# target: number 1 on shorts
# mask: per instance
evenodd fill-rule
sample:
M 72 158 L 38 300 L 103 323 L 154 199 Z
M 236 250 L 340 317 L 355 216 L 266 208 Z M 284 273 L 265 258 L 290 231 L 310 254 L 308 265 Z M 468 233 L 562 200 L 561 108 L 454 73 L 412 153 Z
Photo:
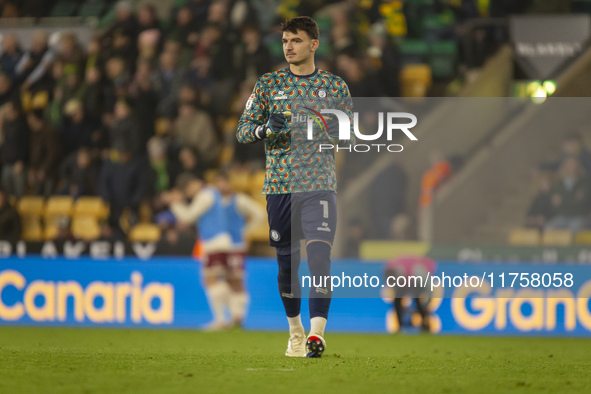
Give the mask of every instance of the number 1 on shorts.
M 323 218 L 327 218 L 329 217 L 328 202 L 329 201 L 324 200 L 320 200 L 319 202 L 323 207 Z

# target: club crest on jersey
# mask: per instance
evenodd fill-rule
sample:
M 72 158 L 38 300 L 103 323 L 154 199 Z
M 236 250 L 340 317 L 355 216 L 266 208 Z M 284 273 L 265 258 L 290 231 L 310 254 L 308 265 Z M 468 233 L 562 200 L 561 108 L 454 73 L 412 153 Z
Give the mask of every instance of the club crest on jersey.
M 271 230 L 270 235 L 271 239 L 274 241 L 279 241 L 281 237 L 280 236 L 279 232 L 275 230 Z
M 328 95 L 328 93 L 326 89 L 322 88 L 317 90 L 317 97 L 323 99 L 327 97 Z
M 274 97 L 274 100 L 283 100 L 288 99 L 287 95 L 283 92 L 285 91 L 279 91 L 277 96 Z
M 251 94 L 251 95 L 248 100 L 245 107 L 248 110 L 250 110 L 252 106 L 253 102 L 253 101 L 255 98 L 256 97 L 255 94 Z

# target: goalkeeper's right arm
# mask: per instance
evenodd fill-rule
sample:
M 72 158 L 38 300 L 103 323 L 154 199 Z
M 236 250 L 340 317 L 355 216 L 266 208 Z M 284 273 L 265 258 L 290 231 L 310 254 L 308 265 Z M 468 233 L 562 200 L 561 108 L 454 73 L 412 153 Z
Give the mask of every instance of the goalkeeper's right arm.
M 267 136 L 267 134 L 264 126 L 269 122 L 269 102 L 267 92 L 260 79 L 256 84 L 250 97 L 247 102 L 243 113 L 240 119 L 237 130 L 237 138 L 240 143 L 253 143 L 261 140 Z

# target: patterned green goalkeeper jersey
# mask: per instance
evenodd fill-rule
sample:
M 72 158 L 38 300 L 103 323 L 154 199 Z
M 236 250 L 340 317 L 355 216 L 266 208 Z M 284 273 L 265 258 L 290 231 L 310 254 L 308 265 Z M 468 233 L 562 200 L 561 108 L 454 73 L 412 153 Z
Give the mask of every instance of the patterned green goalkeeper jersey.
M 334 149 L 320 149 L 320 144 L 331 144 L 328 127 L 325 121 L 327 117 L 320 114 L 320 109 L 325 108 L 342 110 L 351 119 L 351 100 L 349 90 L 345 82 L 339 77 L 329 72 L 317 69 L 311 75 L 301 76 L 293 74 L 288 67 L 277 71 L 265 74 L 258 80 L 251 95 L 248 100 L 238 125 L 237 138 L 240 143 L 253 143 L 258 141 L 255 135 L 255 130 L 258 126 L 266 124 L 270 115 L 280 112 L 286 113 L 288 120 L 281 131 L 264 139 L 266 155 L 266 173 L 263 194 L 283 194 L 327 190 L 336 191 L 337 185 L 335 167 Z M 308 139 L 307 131 L 310 126 L 313 130 L 313 139 Z M 304 112 L 315 121 L 302 121 Z

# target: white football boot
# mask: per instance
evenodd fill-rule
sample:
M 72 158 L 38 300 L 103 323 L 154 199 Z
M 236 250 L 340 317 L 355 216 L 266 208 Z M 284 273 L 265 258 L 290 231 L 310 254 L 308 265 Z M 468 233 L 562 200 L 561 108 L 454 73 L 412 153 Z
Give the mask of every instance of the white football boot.
M 299 332 L 291 335 L 288 341 L 288 346 L 285 355 L 289 357 L 306 357 L 306 352 L 305 343 L 306 339 L 304 331 Z

